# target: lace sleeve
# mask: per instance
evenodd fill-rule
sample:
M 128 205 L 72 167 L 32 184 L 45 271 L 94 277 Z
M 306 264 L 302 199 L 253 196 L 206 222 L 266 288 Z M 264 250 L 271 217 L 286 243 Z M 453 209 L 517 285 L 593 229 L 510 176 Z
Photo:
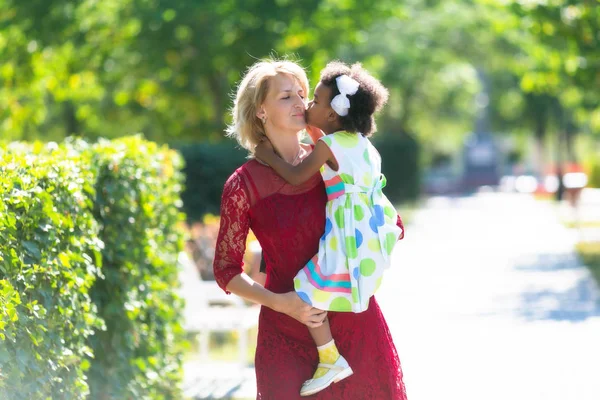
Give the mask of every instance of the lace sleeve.
M 405 231 L 405 230 L 402 219 L 401 219 L 400 215 L 397 215 L 397 226 L 401 228 L 402 230 L 402 232 L 398 240 L 400 240 L 404 239 Z
M 225 183 L 221 201 L 220 220 L 220 226 L 216 246 L 213 267 L 215 278 L 219 286 L 228 294 L 231 294 L 226 288 L 232 278 L 243 272 L 243 259 L 249 227 L 249 217 L 248 212 L 250 206 L 245 184 L 241 175 L 237 171 Z

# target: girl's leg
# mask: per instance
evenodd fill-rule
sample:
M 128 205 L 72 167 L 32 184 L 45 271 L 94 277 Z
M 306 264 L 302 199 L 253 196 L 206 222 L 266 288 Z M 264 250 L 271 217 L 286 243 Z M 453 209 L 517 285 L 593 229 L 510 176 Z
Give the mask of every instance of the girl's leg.
M 332 340 L 332 336 L 330 327 L 328 317 L 326 317 L 321 326 L 316 328 L 308 328 L 311 335 L 314 341 L 317 346 L 322 346 L 328 343 Z
M 317 328 L 308 328 L 316 344 L 319 356 L 319 364 L 327 364 L 327 367 L 318 367 L 315 372 L 312 378 L 303 384 L 300 392 L 301 396 L 308 396 L 316 393 L 326 388 L 331 384 L 339 381 L 353 374 L 353 372 L 345 359 L 339 352 L 332 337 L 328 318 L 326 318 L 321 326 Z
M 317 346 L 319 357 L 319 362 L 326 364 L 334 364 L 340 356 L 339 352 L 332 337 L 331 331 L 328 318 L 326 317 L 322 325 L 316 328 L 309 328 L 310 333 Z M 325 368 L 317 368 L 312 378 L 315 379 L 325 375 L 329 370 Z

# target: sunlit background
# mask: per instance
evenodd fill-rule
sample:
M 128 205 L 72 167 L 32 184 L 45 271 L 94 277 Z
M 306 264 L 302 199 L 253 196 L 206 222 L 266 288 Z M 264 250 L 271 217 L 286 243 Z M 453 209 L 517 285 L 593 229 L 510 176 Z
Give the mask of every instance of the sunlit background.
M 403 367 L 410 400 L 596 400 L 600 399 L 600 25 L 599 1 L 537 0 L 414 1 L 290 0 L 0 0 L 0 139 L 6 149 L 10 142 L 62 142 L 69 136 L 95 143 L 99 138 L 115 139 L 137 134 L 178 151 L 185 161 L 181 228 L 186 232 L 178 257 L 180 288 L 172 287 L 187 301 L 183 312 L 171 316 L 180 322 L 189 345 L 182 351 L 180 380 L 167 383 L 180 388 L 185 399 L 249 399 L 255 397 L 253 362 L 259 308 L 221 292 L 214 281 L 212 266 L 221 192 L 226 178 L 245 161 L 246 154 L 224 135 L 236 85 L 250 64 L 265 57 L 293 59 L 306 68 L 313 89 L 322 68 L 330 61 L 360 62 L 390 90 L 390 100 L 377 120 L 378 130 L 372 139 L 382 155 L 388 195 L 406 221 L 406 239 L 395 248 L 393 268 L 388 271 L 378 297 L 393 334 Z M 258 272 L 261 246 L 249 235 L 245 267 L 250 276 Z M 0 393 L 11 385 L 2 363 L 12 363 L 19 354 L 0 348 Z M 162 390 L 142 383 L 130 392 L 158 399 Z M 139 355 L 122 362 L 146 372 L 161 361 L 139 361 Z M 16 321 L 6 311 L 0 329 Z M 146 379 L 159 382 L 159 370 Z

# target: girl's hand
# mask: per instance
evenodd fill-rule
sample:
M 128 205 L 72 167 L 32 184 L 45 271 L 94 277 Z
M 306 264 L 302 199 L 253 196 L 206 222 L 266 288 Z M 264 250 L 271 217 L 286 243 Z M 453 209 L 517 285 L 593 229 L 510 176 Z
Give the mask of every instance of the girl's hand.
M 313 307 L 306 303 L 299 297 L 295 291 L 277 295 L 278 297 L 274 309 L 279 312 L 281 312 L 295 319 L 305 325 L 311 328 L 315 328 L 321 326 L 327 315 L 327 312 Z
M 259 144 L 255 148 L 255 152 L 254 150 L 255 157 L 259 159 L 264 162 L 268 162 L 269 158 L 275 155 L 274 150 L 272 144 L 268 138 L 264 137 Z

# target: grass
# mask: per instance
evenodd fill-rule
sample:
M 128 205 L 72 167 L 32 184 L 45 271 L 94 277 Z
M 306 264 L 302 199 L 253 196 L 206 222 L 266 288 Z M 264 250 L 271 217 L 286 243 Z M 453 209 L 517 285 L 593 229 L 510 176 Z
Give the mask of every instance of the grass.
M 562 221 L 562 224 L 566 227 L 571 229 L 578 228 L 600 228 L 600 221 L 591 220 L 585 221 L 581 221 L 579 222 L 571 220 L 567 220 L 569 221 Z
M 209 336 L 209 362 L 238 362 L 238 332 L 211 332 Z M 196 333 L 188 333 L 186 339 L 189 344 L 184 355 L 184 363 L 187 362 L 200 360 L 199 342 Z M 246 361 L 248 365 L 254 365 L 254 357 L 256 349 L 257 327 L 253 327 L 248 333 L 248 345 L 246 357 Z M 254 400 L 254 398 L 247 398 L 235 397 L 235 400 Z M 192 400 L 194 399 L 186 397 L 184 400 Z
M 233 362 L 237 362 L 238 358 L 238 332 L 211 332 L 209 335 L 209 349 L 208 354 L 210 361 Z M 188 334 L 188 339 L 190 346 L 184 357 L 184 362 L 199 360 L 200 355 L 199 344 L 196 334 Z M 257 327 L 253 327 L 248 334 L 248 346 L 246 356 L 246 360 L 249 365 L 253 365 L 257 339 Z
M 538 193 L 534 193 L 533 196 L 535 200 L 542 201 L 554 201 L 556 197 L 556 194 L 552 193 L 540 192 Z
M 588 267 L 599 285 L 600 285 L 600 242 L 581 242 L 576 245 L 576 250 L 584 264 Z

